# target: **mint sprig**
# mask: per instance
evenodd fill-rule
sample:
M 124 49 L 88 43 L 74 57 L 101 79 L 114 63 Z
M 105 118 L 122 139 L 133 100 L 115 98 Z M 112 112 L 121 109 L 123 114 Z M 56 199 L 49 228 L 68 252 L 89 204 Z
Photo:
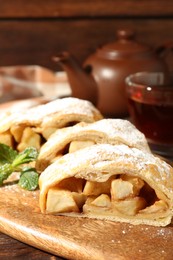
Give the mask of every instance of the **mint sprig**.
M 14 172 L 21 172 L 19 181 L 19 185 L 23 188 L 29 190 L 33 190 L 37 188 L 38 186 L 38 174 L 35 169 L 36 168 L 30 167 L 25 168 L 27 163 L 28 165 L 28 163 L 36 160 L 38 156 L 38 151 L 33 147 L 29 147 L 20 153 L 13 149 L 7 145 L 0 143 L 0 186 L 2 186 L 4 181 L 5 180 Z
M 36 149 L 37 148 L 31 147 L 26 148 L 24 151 L 20 152 L 22 153 L 17 154 L 12 163 L 13 167 L 16 167 L 22 164 L 25 164 L 30 162 L 35 161 L 38 155 L 38 153 Z
M 6 163 L 5 164 L 0 166 L 0 187 L 3 183 L 3 181 L 7 179 L 11 174 L 13 171 L 13 169 L 11 165 L 12 164 Z
M 36 189 L 38 185 L 38 180 L 39 176 L 37 172 L 36 173 L 35 168 L 30 168 L 28 167 L 22 170 L 18 184 L 24 189 L 26 189 L 32 191 Z
M 12 163 L 16 157 L 18 153 L 17 152 L 17 151 L 12 149 L 12 148 L 7 145 L 0 143 L 0 165 L 2 165 L 6 163 Z

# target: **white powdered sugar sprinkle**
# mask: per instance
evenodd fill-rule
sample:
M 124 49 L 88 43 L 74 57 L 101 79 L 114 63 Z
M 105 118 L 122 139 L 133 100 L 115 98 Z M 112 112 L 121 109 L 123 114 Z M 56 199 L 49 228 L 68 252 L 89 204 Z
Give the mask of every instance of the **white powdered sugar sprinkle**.
M 28 120 L 31 116 L 33 122 L 34 120 L 39 121 L 45 119 L 45 117 L 55 113 L 71 114 L 76 113 L 83 114 L 88 116 L 92 116 L 94 109 L 96 112 L 96 108 L 88 101 L 75 98 L 67 97 L 69 98 L 57 99 L 46 104 L 44 104 L 28 109 L 27 111 L 17 118 L 16 122 L 20 123 L 22 121 L 26 119 Z

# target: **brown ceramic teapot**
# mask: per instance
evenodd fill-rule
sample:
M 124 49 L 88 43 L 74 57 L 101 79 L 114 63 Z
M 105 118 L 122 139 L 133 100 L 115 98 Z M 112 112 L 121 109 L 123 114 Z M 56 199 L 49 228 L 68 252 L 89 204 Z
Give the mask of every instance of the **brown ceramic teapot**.
M 123 117 L 128 115 L 125 88 L 125 78 L 131 74 L 142 71 L 158 72 L 162 72 L 169 76 L 168 66 L 164 60 L 158 53 L 148 46 L 141 44 L 134 40 L 134 32 L 127 30 L 119 30 L 117 33 L 117 40 L 102 47 L 96 50 L 96 52 L 86 59 L 82 68 L 68 52 L 64 52 L 53 59 L 61 64 L 67 74 L 72 91 L 72 96 L 89 100 L 95 104 L 105 117 Z M 161 48 L 157 50 L 163 51 L 166 47 Z

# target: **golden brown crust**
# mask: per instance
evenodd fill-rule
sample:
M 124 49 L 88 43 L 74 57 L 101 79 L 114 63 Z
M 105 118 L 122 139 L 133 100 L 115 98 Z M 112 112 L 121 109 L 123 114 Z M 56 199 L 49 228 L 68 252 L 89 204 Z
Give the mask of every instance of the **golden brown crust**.
M 108 209 L 101 211 L 96 207 L 89 207 L 86 213 L 66 213 L 72 215 L 95 218 L 101 218 L 114 221 L 119 221 L 128 222 L 134 224 L 146 224 L 158 226 L 163 226 L 168 225 L 171 221 L 173 210 L 173 171 L 172 167 L 163 161 L 149 153 L 144 152 L 135 148 L 130 148 L 125 145 L 98 144 L 83 149 L 70 154 L 65 155 L 46 168 L 46 169 L 41 175 L 39 180 L 40 190 L 40 207 L 42 212 L 46 212 L 47 194 L 53 188 L 58 189 L 58 185 L 63 181 L 74 177 L 78 179 L 84 179 L 91 182 L 104 183 L 112 176 L 116 177 L 122 174 L 139 178 L 150 187 L 149 191 L 154 190 L 157 198 L 156 201 L 167 206 L 160 212 L 152 212 L 155 204 L 147 214 L 147 210 L 141 211 L 134 215 L 118 214 L 120 213 L 114 214 Z
M 88 101 L 70 97 L 66 98 L 64 98 L 55 100 L 42 105 L 37 106 L 28 110 L 24 113 L 17 117 L 15 121 L 18 124 L 23 124 L 40 126 L 42 128 L 48 127 L 52 126 L 61 127 L 68 123 L 68 122 L 75 121 L 93 122 L 102 118 L 102 116 L 98 110 Z
M 96 144 L 97 143 L 121 144 L 125 144 L 130 147 L 134 147 L 145 151 L 150 152 L 150 150 L 146 139 L 144 135 L 139 131 L 129 121 L 120 119 L 103 119 L 89 124 L 85 123 L 80 123 L 72 127 L 67 128 L 59 129 L 53 134 L 51 136 L 46 143 L 42 146 L 37 162 L 36 166 L 38 170 L 44 170 L 51 162 L 56 156 L 58 154 L 68 145 L 73 141 L 91 141 Z
M 57 128 L 61 128 L 69 125 L 70 124 L 75 124 L 82 121 L 90 123 L 103 118 L 101 114 L 89 101 L 69 97 L 69 98 L 58 99 L 47 103 L 30 108 L 23 111 L 13 113 L 9 112 L 3 113 L 0 120 L 0 134 L 7 132 L 5 131 L 10 131 L 15 140 L 15 142 L 20 143 L 18 139 L 19 134 L 16 132 L 23 132 L 26 127 L 31 127 L 35 133 L 39 133 L 46 140 L 52 132 L 54 132 Z

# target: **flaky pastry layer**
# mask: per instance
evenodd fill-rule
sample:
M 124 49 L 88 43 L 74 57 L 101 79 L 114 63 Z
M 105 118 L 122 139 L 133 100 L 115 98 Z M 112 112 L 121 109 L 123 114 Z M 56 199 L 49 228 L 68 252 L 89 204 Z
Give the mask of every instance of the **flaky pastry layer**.
M 71 151 L 72 150 L 70 144 L 73 142 L 80 141 L 77 148 L 83 148 L 82 145 L 88 145 L 103 143 L 114 144 L 126 144 L 127 146 L 137 148 L 145 151 L 150 152 L 150 148 L 149 147 L 146 139 L 143 133 L 142 133 L 132 124 L 129 121 L 121 119 L 104 119 L 91 123 L 86 123 L 82 122 L 71 127 L 59 129 L 54 132 L 47 141 L 42 147 L 40 151 L 36 166 L 38 170 L 42 171 L 52 162 L 57 155 L 59 156 Z M 70 147 L 68 151 L 67 147 Z
M 100 112 L 88 101 L 70 97 L 67 98 L 59 99 L 40 105 L 19 112 L 13 113 L 7 113 L 3 114 L 0 120 L 0 141 L 21 151 L 27 147 L 25 146 L 34 146 L 39 150 L 41 146 L 57 128 L 61 128 L 81 122 L 86 122 L 90 123 L 103 118 Z

